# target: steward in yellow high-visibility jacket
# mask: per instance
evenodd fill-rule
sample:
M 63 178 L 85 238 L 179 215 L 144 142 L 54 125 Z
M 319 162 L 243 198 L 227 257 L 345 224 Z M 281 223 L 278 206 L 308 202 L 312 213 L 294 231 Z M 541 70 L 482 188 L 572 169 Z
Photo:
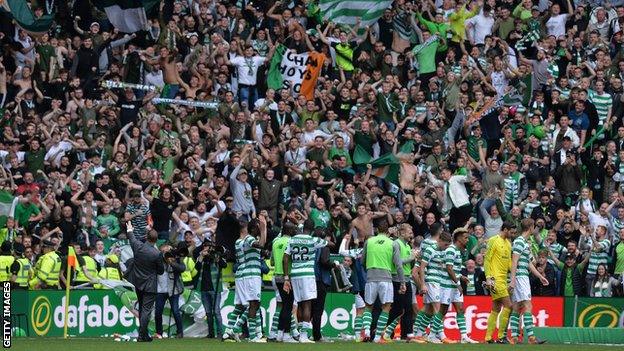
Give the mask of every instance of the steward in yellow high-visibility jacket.
M 36 262 L 34 276 L 29 283 L 31 289 L 59 289 L 59 279 L 62 262 L 60 257 L 56 251 L 52 242 L 46 240 L 43 243 L 43 255 Z

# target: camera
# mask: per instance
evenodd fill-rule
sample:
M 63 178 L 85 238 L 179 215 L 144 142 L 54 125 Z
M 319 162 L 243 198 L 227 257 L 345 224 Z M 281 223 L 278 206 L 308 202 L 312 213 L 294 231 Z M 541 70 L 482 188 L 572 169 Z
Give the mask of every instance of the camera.
M 224 256 L 227 250 L 226 250 L 223 246 L 217 245 L 213 242 L 208 240 L 205 240 L 202 245 L 204 249 L 208 249 L 208 256 L 209 256 L 214 259 L 218 259 L 220 257 Z

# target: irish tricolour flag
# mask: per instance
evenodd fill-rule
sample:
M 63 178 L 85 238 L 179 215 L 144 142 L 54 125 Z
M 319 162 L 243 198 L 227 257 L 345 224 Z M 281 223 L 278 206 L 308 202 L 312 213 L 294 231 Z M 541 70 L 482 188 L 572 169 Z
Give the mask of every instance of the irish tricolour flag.
M 269 88 L 277 90 L 280 89 L 286 89 L 295 96 L 302 94 L 309 100 L 313 99 L 318 76 L 323 66 L 325 55 L 316 51 L 297 54 L 295 50 L 288 49 L 284 46 L 280 44 L 276 49 L 271 60 L 267 81 Z
M 18 198 L 14 196 L 9 192 L 5 190 L 0 190 L 0 227 L 6 227 L 6 222 L 8 217 L 14 217 L 15 208 L 18 202 Z

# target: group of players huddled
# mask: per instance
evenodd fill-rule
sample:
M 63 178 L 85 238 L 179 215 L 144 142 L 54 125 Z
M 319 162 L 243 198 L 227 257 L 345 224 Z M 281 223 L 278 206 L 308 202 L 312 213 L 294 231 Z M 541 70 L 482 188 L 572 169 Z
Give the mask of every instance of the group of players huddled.
M 391 341 L 397 324 L 403 320 L 405 341 L 417 343 L 479 343 L 468 336 L 464 313 L 462 284 L 469 278 L 461 275 L 463 264 L 462 253 L 468 241 L 468 231 L 464 228 L 455 229 L 451 234 L 440 226 L 416 248 L 412 247 L 414 232 L 409 224 L 389 228 L 383 222 L 375 228 L 376 235 L 363 238 L 352 238 L 350 234 L 344 235 L 338 252 L 344 257 L 343 263 L 333 262 L 336 266 L 342 265 L 352 283 L 355 300 L 354 341 L 386 343 Z M 240 238 L 236 241 L 235 310 L 228 315 L 223 336 L 223 341 L 240 341 L 242 327 L 246 324 L 250 342 L 264 342 L 268 341 L 312 343 L 311 303 L 317 296 L 315 273 L 319 249 L 336 244 L 316 235 L 313 223 L 294 214 L 282 226 L 281 234 L 272 242 L 272 261 L 275 266 L 273 285 L 276 291 L 277 307 L 272 321 L 268 338 L 264 337 L 259 311 L 261 290 L 261 248 L 265 245 L 267 232 L 265 213 L 250 222 L 240 218 Z M 520 320 L 528 343 L 544 343 L 533 335 L 533 319 L 531 311 L 531 291 L 528 272 L 534 273 L 546 286 L 548 282 L 534 267 L 528 238 L 534 231 L 534 220 L 525 218 L 518 229 L 511 223 L 504 223 L 501 232 L 488 240 L 484 266 L 487 279 L 484 287 L 489 291 L 493 301 L 485 339 L 487 343 L 520 343 Z M 456 320 L 461 336 L 460 340 L 452 340 L 445 335 L 443 325 L 444 318 L 452 303 L 456 313 Z M 417 293 L 422 295 L 424 307 L 420 310 L 416 298 Z M 358 214 L 365 217 L 366 205 L 358 206 Z M 498 322 L 498 339 L 492 338 Z M 509 323 L 511 337 L 507 336 Z

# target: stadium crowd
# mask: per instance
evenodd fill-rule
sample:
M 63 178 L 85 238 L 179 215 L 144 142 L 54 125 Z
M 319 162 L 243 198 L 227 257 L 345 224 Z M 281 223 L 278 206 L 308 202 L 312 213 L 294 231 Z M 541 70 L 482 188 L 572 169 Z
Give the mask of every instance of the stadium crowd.
M 150 30 L 123 34 L 87 0 L 53 3 L 56 24 L 40 36 L 25 32 L 0 12 L 0 89 L 2 107 L 0 143 L 1 209 L 6 216 L 1 229 L 0 278 L 24 289 L 63 289 L 68 246 L 74 247 L 80 259 L 71 284 L 106 289 L 97 279 L 121 280 L 119 247 L 127 242 L 126 223 L 131 223 L 137 239 L 156 234 L 163 251 L 171 251 L 186 268 L 179 276 L 184 286 L 201 291 L 208 315 L 221 318 L 213 308 L 223 268 L 237 260 L 239 232 L 249 223 L 261 255 L 275 271 L 275 285 L 286 291 L 282 258 L 271 255 L 285 230 L 295 236 L 303 230 L 320 239 L 314 269 L 324 291 L 330 284 L 318 272 L 335 257 L 350 275 L 353 294 L 365 293 L 355 268 L 369 238 L 383 232 L 406 241 L 404 276 L 413 296 L 421 286 L 411 271 L 424 255 L 423 241 L 451 235 L 464 227 L 467 233 L 460 266 L 461 289 L 465 295 L 488 295 L 486 252 L 489 239 L 511 228 L 519 233 L 523 219 L 532 218 L 536 225 L 528 238 L 533 264 L 540 274 L 529 273 L 533 296 L 622 296 L 624 264 L 624 4 L 620 1 L 443 0 L 429 1 L 396 0 L 372 26 L 351 28 L 323 19 L 317 1 L 164 0 L 150 16 Z M 268 68 L 279 44 L 298 53 L 317 51 L 326 56 L 311 100 L 289 89 L 268 89 Z M 215 103 L 216 107 L 154 102 L 156 97 Z M 159 293 L 179 294 L 168 280 L 159 281 Z M 31 0 L 34 13 L 42 13 L 48 2 Z M 212 337 L 223 331 L 210 329 Z

